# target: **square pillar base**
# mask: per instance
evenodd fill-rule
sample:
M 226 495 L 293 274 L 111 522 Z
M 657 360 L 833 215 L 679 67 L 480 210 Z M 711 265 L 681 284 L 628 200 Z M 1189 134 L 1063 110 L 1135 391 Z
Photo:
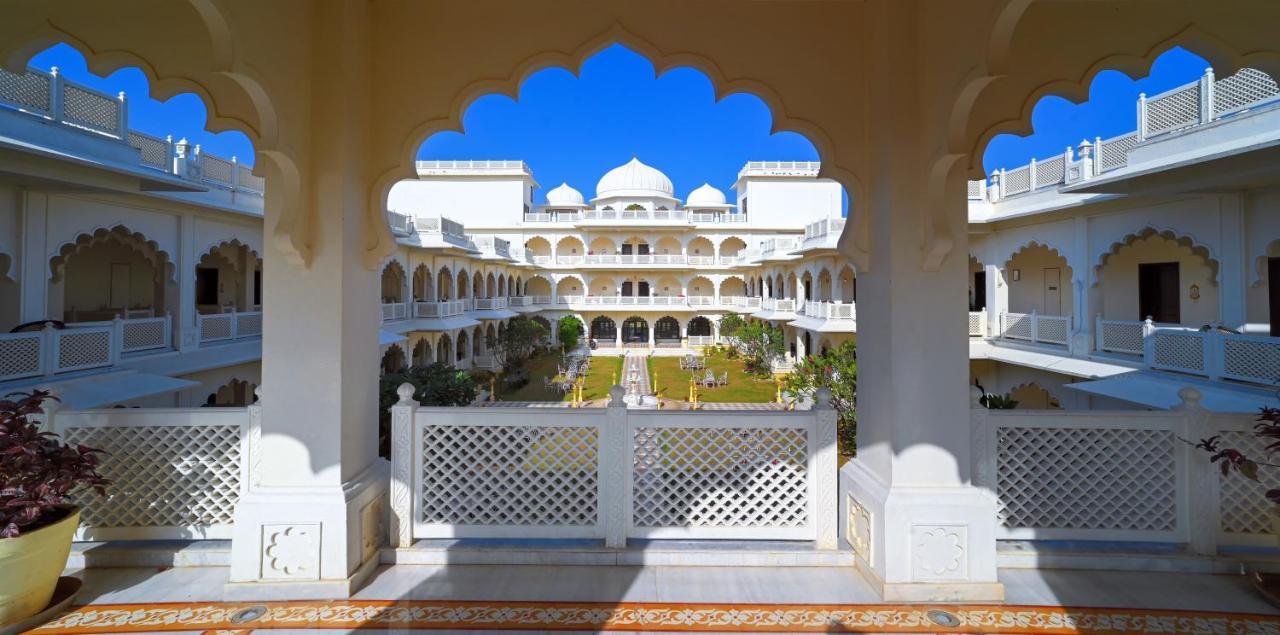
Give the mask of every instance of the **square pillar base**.
M 358 476 L 340 485 L 308 487 L 251 487 L 236 505 L 230 578 L 224 589 L 225 600 L 290 600 L 347 598 L 360 587 L 377 566 L 379 548 L 385 543 L 388 478 L 388 464 L 379 460 Z
M 996 576 L 996 504 L 994 495 L 985 490 L 966 485 L 930 487 L 889 485 L 855 459 L 848 462 L 839 472 L 839 521 L 841 541 L 853 548 L 858 569 L 886 601 L 917 602 L 998 602 L 1004 600 L 1004 591 Z

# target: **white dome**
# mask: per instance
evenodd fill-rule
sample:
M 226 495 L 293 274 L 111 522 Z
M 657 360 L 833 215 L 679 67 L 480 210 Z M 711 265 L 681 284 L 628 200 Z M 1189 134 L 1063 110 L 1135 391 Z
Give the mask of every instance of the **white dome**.
M 691 192 L 687 197 L 685 207 L 691 208 L 704 207 L 717 207 L 726 205 L 726 199 L 725 194 L 707 183 L 705 183 Z
M 552 207 L 561 206 L 580 206 L 585 205 L 584 197 L 580 192 L 565 183 L 547 192 L 546 197 L 548 205 Z
M 659 170 L 642 163 L 634 157 L 630 162 L 611 170 L 602 177 L 597 185 L 596 194 L 598 198 L 613 196 L 656 196 L 673 199 L 673 186 L 669 178 Z

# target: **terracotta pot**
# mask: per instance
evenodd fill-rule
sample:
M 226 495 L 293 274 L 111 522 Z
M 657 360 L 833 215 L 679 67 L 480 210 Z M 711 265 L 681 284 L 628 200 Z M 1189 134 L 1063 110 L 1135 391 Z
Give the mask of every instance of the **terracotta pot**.
M 78 507 L 61 521 L 13 538 L 0 539 L 0 625 L 12 624 L 39 613 L 49 604 L 59 577 L 66 564 L 74 533 L 79 523 L 79 511 Z

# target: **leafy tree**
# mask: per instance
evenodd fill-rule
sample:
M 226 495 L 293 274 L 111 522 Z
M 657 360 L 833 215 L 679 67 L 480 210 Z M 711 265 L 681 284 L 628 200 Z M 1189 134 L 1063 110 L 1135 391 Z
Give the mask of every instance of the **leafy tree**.
M 382 376 L 379 387 L 379 453 L 384 458 L 390 458 L 390 408 L 398 401 L 397 388 L 406 381 L 415 387 L 414 399 L 424 406 L 467 406 L 477 397 L 477 386 L 474 378 L 467 373 L 442 362 L 435 362 L 424 366 L 416 366 L 399 373 L 389 373 Z
M 760 376 L 767 376 L 771 370 L 771 362 L 784 354 L 785 350 L 784 335 L 782 330 L 762 321 L 750 321 L 735 330 L 730 342 L 743 358 L 746 372 Z
M 577 347 L 581 336 L 582 326 L 581 322 L 574 316 L 563 316 L 558 320 L 557 325 L 558 336 L 562 346 L 566 350 L 572 350 Z
M 732 338 L 747 322 L 740 314 L 734 313 L 729 313 L 722 318 L 720 322 L 720 333 L 723 338 Z
M 519 316 L 509 321 L 500 335 L 488 336 L 486 343 L 492 351 L 500 365 L 506 370 L 510 371 L 522 368 L 548 334 L 547 327 L 525 316 Z
M 852 339 L 822 354 L 809 356 L 800 361 L 793 372 L 785 378 L 783 388 L 792 394 L 812 399 L 819 388 L 825 387 L 831 390 L 833 407 L 838 413 L 838 433 L 839 451 L 846 456 L 852 456 L 856 449 L 856 417 L 857 371 L 856 344 Z

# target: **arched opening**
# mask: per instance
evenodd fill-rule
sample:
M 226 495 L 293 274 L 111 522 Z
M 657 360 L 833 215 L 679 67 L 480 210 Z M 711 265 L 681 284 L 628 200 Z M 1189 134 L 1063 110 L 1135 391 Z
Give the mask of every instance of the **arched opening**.
M 556 294 L 559 298 L 578 297 L 585 295 L 585 287 L 581 279 L 574 276 L 567 276 L 560 279 L 556 285 Z
M 484 275 L 480 272 L 476 272 L 472 274 L 472 298 L 483 298 L 488 297 L 486 290 L 485 279 Z
M 1016 409 L 1027 409 L 1040 410 L 1061 408 L 1060 401 L 1056 398 L 1046 389 L 1033 382 L 1014 387 L 1010 392 L 1010 398 L 1017 402 Z
M 381 273 L 381 295 L 383 303 L 399 303 L 404 301 L 403 297 L 405 274 L 403 267 L 398 260 L 391 260 L 384 267 Z
M 725 264 L 739 257 L 746 248 L 746 244 L 743 239 L 736 237 L 730 237 L 721 241 L 719 251 L 721 263 Z
M 451 363 L 453 360 L 453 346 L 452 339 L 448 333 L 442 333 L 439 338 L 436 345 L 436 355 L 435 360 L 444 363 Z
M 823 268 L 819 273 L 817 280 L 817 287 L 814 294 L 814 299 L 820 301 L 827 302 L 832 301 L 833 297 L 832 288 L 832 277 L 829 269 Z
M 471 297 L 470 292 L 470 277 L 466 269 L 461 269 L 456 277 L 457 299 L 464 299 Z
M 615 342 L 617 335 L 617 327 L 615 322 L 611 317 L 601 315 L 592 320 L 590 328 L 590 337 L 594 340 L 604 343 L 607 345 Z
M 689 338 L 698 337 L 711 337 L 713 334 L 713 326 L 711 320 L 704 316 L 696 316 L 689 321 L 687 327 L 687 334 Z
M 812 273 L 806 270 L 800 277 L 800 284 L 803 291 L 803 297 L 807 300 L 813 299 L 813 291 L 814 281 Z
M 454 278 L 448 266 L 442 266 L 437 275 L 437 283 L 436 288 L 440 291 L 436 301 L 447 301 L 453 298 Z
M 616 255 L 618 251 L 617 247 L 613 240 L 607 237 L 600 236 L 591 240 L 590 247 L 587 254 L 603 256 Z
M 605 275 L 592 276 L 590 284 L 589 294 L 593 296 L 602 296 L 606 297 L 619 295 L 619 286 L 613 277 Z
M 968 299 L 970 312 L 983 311 L 988 305 L 985 265 L 971 254 L 968 259 Z
M 695 276 L 689 282 L 687 286 L 687 295 L 689 304 L 697 306 L 713 304 L 715 293 L 715 285 L 710 279 L 704 276 Z
M 787 288 L 783 274 L 776 274 L 773 282 L 772 291 L 772 297 L 780 299 L 787 297 Z
M 848 302 L 855 302 L 857 298 L 856 274 L 851 266 L 845 266 L 840 270 L 839 277 L 839 283 L 837 287 L 839 290 L 839 294 L 836 298 L 837 301 Z
M 682 249 L 680 241 L 671 236 L 662 236 L 655 244 L 655 254 L 665 256 L 678 256 L 682 254 Z
M 743 297 L 749 295 L 747 283 L 741 278 L 734 276 L 721 280 L 719 292 L 722 304 L 729 298 Z
M 556 245 L 556 262 L 559 264 L 577 264 L 583 262 L 583 256 L 586 250 L 581 240 L 573 236 L 567 236 L 560 239 Z
M 412 356 L 413 366 L 425 366 L 429 364 L 433 361 L 432 356 L 433 350 L 429 340 L 422 338 L 414 346 Z
M 647 239 L 637 236 L 631 236 L 622 243 L 620 249 L 622 255 L 647 255 L 651 253 L 650 249 L 650 245 Z
M 548 339 L 552 339 L 557 337 L 553 330 L 551 322 L 546 318 L 540 315 L 532 317 L 532 321 L 542 326 L 547 334 L 546 338 L 542 342 L 544 345 Z
M 429 267 L 425 264 L 419 264 L 414 271 L 412 283 L 414 300 L 422 302 L 435 301 L 435 297 L 434 292 L 435 288 L 434 277 Z
M 680 325 L 677 319 L 671 316 L 664 316 L 656 321 L 654 325 L 654 341 L 657 346 L 678 347 L 682 344 L 682 339 L 680 329 Z
M 622 327 L 622 340 L 624 344 L 647 344 L 649 341 L 649 326 L 647 321 L 641 317 L 637 316 L 631 316 L 624 321 Z
M 153 241 L 122 226 L 109 229 L 100 229 L 90 234 L 80 234 L 74 242 L 63 247 L 51 263 L 52 276 L 49 282 L 48 314 L 68 322 L 84 322 L 108 320 L 118 317 L 156 317 L 168 311 L 176 313 L 177 289 L 168 255 Z M 210 286 L 203 289 L 197 289 L 196 300 L 208 300 L 214 312 L 220 305 L 219 286 Z M 230 306 L 235 297 L 234 292 L 227 297 Z M 230 269 L 230 261 L 225 266 Z
M 498 297 L 499 291 L 497 277 L 492 271 L 486 278 L 485 297 Z
M 524 241 L 526 255 L 530 262 L 537 264 L 546 264 L 551 262 L 552 248 L 551 243 L 545 238 L 540 236 L 536 236 Z
M 208 395 L 203 406 L 208 407 L 244 407 L 253 404 L 256 400 L 255 392 L 257 385 L 249 381 L 233 378 Z
M 406 357 L 404 351 L 396 344 L 392 344 L 387 349 L 382 356 L 380 365 L 383 374 L 387 374 L 401 372 L 407 368 Z
M 255 252 L 235 239 L 212 247 L 198 260 L 196 275 L 196 303 L 198 312 L 206 314 L 232 310 L 245 311 L 254 311 L 261 305 L 261 260 Z
M 715 248 L 712 242 L 706 237 L 699 236 L 689 241 L 686 248 L 688 259 L 689 264 L 714 264 L 715 260 Z
M 1008 306 L 1011 313 L 1036 313 L 1048 316 L 1070 316 L 1072 311 L 1071 270 L 1065 258 L 1055 249 L 1034 242 L 1016 251 L 1006 264 L 1008 292 Z
M 487 351 L 487 343 L 489 340 L 489 335 L 496 337 L 496 332 L 491 322 L 486 329 L 480 326 L 474 327 L 471 342 L 473 359 L 480 357 Z
M 676 277 L 669 275 L 664 275 L 657 278 L 654 283 L 653 291 L 653 295 L 668 297 L 677 297 L 681 295 L 685 292 L 685 288 Z
M 1103 318 L 1115 320 L 1143 320 L 1149 317 L 1160 324 L 1184 324 L 1199 326 L 1220 321 L 1219 288 L 1217 282 L 1218 262 L 1212 258 L 1208 249 L 1172 231 L 1148 228 L 1125 237 L 1100 258 L 1096 282 Z
M 549 301 L 552 291 L 551 282 L 543 276 L 536 276 L 529 279 L 525 285 L 525 294 L 532 297 L 541 302 Z
M 467 330 L 463 329 L 458 332 L 456 346 L 455 358 L 455 363 L 460 364 L 466 359 L 470 350 L 470 338 Z

